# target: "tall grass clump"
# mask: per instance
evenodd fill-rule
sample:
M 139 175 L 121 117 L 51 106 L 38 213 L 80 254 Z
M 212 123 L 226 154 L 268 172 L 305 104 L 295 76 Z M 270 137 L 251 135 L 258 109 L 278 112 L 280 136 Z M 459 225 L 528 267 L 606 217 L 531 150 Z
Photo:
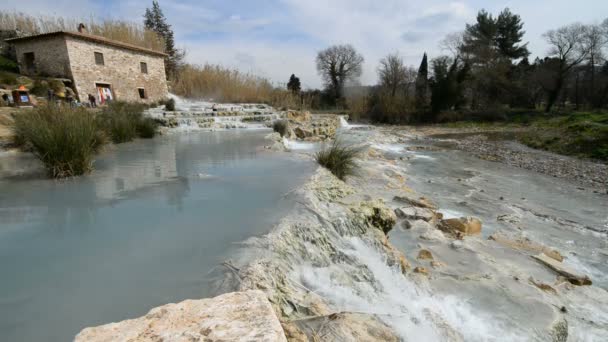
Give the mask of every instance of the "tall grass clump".
M 138 123 L 137 128 L 137 133 L 140 138 L 149 139 L 154 138 L 156 135 L 158 127 L 158 124 L 154 119 L 150 118 L 144 118 Z
M 21 113 L 14 118 L 14 133 L 18 140 L 22 141 L 43 163 L 49 175 L 54 178 L 61 178 L 86 174 L 92 170 L 94 157 L 106 142 L 103 134 L 99 131 L 97 122 L 93 114 L 84 109 L 73 109 L 53 105 L 46 107 L 41 107 L 31 111 Z
M 98 117 L 98 123 L 114 143 L 122 143 L 131 141 L 137 137 L 148 138 L 154 137 L 156 130 L 156 124 L 152 119 L 144 118 L 143 114 L 144 106 L 141 104 L 118 101 L 114 101 L 104 108 Z
M 178 95 L 190 98 L 203 98 L 212 99 L 219 102 L 262 102 L 269 103 L 272 97 L 273 89 L 272 84 L 266 79 L 217 65 L 205 64 L 204 66 L 190 65 L 186 65 L 182 67 L 177 78 L 172 87 L 173 91 Z
M 337 177 L 342 180 L 346 180 L 346 177 L 354 175 L 356 170 L 356 166 L 355 159 L 359 153 L 358 149 L 351 147 L 345 146 L 336 140 L 330 147 L 320 151 L 315 154 L 315 158 L 318 163 L 333 173 Z
M 278 120 L 273 123 L 273 131 L 278 133 L 282 136 L 280 137 L 284 137 L 287 135 L 288 131 L 288 121 L 286 120 Z

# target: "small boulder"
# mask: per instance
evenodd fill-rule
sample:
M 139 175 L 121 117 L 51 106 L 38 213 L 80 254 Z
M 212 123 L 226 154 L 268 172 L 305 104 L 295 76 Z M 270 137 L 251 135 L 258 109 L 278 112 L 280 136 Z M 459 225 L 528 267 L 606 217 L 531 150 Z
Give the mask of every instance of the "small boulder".
M 293 131 L 297 138 L 302 139 L 304 139 L 309 138 L 313 136 L 313 132 L 309 130 L 307 130 L 301 127 L 297 127 L 293 129 Z
M 542 253 L 532 257 L 537 260 L 560 275 L 566 278 L 571 284 L 581 286 L 588 285 L 592 285 L 591 279 L 586 275 L 580 274 L 558 261 L 554 259 L 549 257 L 546 254 Z
M 457 218 L 441 220 L 439 226 L 440 229 L 446 232 L 456 235 L 462 234 L 467 235 L 476 235 L 481 233 L 482 227 L 482 223 L 479 219 L 472 217 L 464 217 L 462 218 Z
M 429 275 L 429 271 L 426 268 L 422 267 L 417 267 L 414 269 L 414 273 L 416 273 L 428 276 Z
M 441 262 L 437 261 L 431 261 L 431 266 L 434 268 L 440 268 L 445 266 L 445 264 Z
M 420 239 L 429 241 L 433 241 L 442 242 L 446 240 L 446 238 L 442 231 L 435 229 L 428 229 L 426 232 L 421 235 L 420 234 Z
M 413 220 L 422 220 L 428 222 L 432 220 L 436 216 L 432 210 L 424 208 L 408 207 L 402 207 L 395 210 L 396 215 L 400 218 L 408 219 Z
M 425 249 L 421 249 L 418 254 L 417 259 L 422 260 L 432 260 L 434 259 L 432 254 L 429 250 Z

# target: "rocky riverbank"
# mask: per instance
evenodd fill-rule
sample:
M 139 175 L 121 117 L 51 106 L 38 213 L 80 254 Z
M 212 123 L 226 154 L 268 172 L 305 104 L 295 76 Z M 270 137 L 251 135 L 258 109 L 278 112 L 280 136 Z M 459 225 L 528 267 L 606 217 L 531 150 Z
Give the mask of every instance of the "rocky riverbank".
M 482 159 L 522 168 L 543 174 L 576 182 L 584 187 L 589 187 L 598 192 L 608 193 L 608 164 L 596 161 L 566 156 L 530 148 L 516 141 L 515 136 L 521 131 L 517 129 L 503 128 L 492 130 L 485 130 L 481 128 L 466 128 L 419 127 L 408 129 L 388 129 L 392 132 L 407 132 L 409 138 L 415 137 L 421 140 L 440 140 L 450 143 L 458 149 L 472 154 Z
M 300 204 L 267 235 L 247 240 L 241 255 L 226 265 L 225 291 L 238 298 L 240 293 L 263 293 L 274 313 L 267 320 L 280 322 L 284 335 L 264 340 L 315 341 L 394 341 L 409 340 L 482 341 L 495 339 L 549 341 L 587 340 L 607 334 L 607 320 L 601 308 L 608 306 L 608 292 L 594 285 L 594 278 L 567 265 L 564 260 L 569 257 L 553 246 L 532 239 L 516 227 L 518 221 L 514 218 L 513 229 L 486 234 L 484 222 L 474 217 L 454 217 L 448 215 L 429 198 L 423 198 L 408 186 L 410 159 L 396 156 L 391 145 L 403 140 L 401 136 L 372 129 L 358 138 L 362 153 L 358 161 L 359 175 L 343 183 L 324 169 L 319 169 L 306 185 L 286 194 Z M 160 309 L 155 309 L 145 318 L 100 329 L 121 336 L 130 336 L 144 322 L 150 326 L 166 326 L 169 315 L 155 315 Z M 201 332 L 216 333 L 202 328 L 199 318 L 192 316 L 193 322 L 178 336 L 200 336 Z M 242 316 L 253 335 L 260 326 L 255 319 Z M 220 305 L 206 319 L 222 319 L 225 311 Z M 83 331 L 83 337 L 97 329 Z M 239 305 L 247 306 L 248 300 L 244 299 Z

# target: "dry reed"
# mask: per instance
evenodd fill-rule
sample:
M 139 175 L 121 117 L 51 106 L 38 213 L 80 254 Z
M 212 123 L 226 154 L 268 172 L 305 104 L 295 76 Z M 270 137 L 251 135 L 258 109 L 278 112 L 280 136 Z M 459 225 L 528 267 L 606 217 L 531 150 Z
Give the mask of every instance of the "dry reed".
M 22 35 L 29 35 L 45 33 L 57 31 L 76 31 L 79 23 L 84 23 L 90 34 L 96 35 L 115 40 L 159 51 L 164 51 L 164 41 L 154 32 L 146 29 L 140 24 L 132 22 L 116 20 L 98 20 L 93 17 L 76 19 L 57 16 L 35 16 L 19 12 L 14 12 L 0 11 L 0 30 L 10 31 L 15 30 L 20 31 Z

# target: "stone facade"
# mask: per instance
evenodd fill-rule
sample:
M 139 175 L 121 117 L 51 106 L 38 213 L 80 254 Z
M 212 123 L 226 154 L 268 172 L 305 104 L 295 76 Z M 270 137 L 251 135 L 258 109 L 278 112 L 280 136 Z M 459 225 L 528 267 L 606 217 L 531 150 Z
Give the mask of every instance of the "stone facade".
M 35 39 L 25 40 L 15 44 L 15 50 L 21 74 L 31 76 L 38 75 L 47 77 L 70 78 L 71 80 L 70 63 L 67 48 L 64 37 L 60 36 L 52 36 L 41 39 Z M 25 53 L 34 53 L 34 69 L 28 69 L 25 58 Z
M 88 93 L 98 96 L 97 85 L 106 85 L 110 87 L 114 100 L 137 102 L 155 102 L 168 98 L 168 92 L 164 64 L 164 54 L 106 39 L 85 34 L 66 32 L 59 32 L 52 34 L 45 34 L 33 37 L 18 38 L 11 41 L 15 46 L 19 65 L 22 73 L 28 75 L 37 75 L 72 79 L 74 90 L 82 102 L 87 100 Z M 34 53 L 34 62 L 35 68 L 28 68 L 27 53 Z M 95 53 L 103 55 L 103 65 L 96 62 Z M 146 71 L 141 69 L 144 62 Z

